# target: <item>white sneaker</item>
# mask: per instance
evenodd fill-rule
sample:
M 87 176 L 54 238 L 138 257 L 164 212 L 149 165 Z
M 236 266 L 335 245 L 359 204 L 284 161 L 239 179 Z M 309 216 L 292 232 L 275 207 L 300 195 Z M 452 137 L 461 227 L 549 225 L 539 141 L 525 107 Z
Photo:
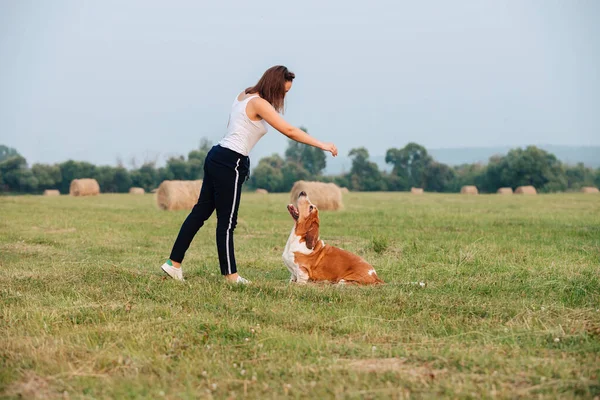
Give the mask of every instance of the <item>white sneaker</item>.
M 236 281 L 232 281 L 231 283 L 240 284 L 246 285 L 251 283 L 252 282 L 238 275 Z
M 161 267 L 164 272 L 172 278 L 176 280 L 183 281 L 184 281 L 182 273 L 182 268 L 177 268 L 173 267 L 175 266 L 169 265 L 166 261 Z

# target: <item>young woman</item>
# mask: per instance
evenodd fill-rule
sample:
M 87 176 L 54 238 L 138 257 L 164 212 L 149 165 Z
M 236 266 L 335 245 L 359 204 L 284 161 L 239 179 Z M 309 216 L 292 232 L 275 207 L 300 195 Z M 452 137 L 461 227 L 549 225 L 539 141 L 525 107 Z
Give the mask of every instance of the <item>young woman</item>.
M 337 156 L 337 147 L 332 143 L 323 143 L 286 122 L 279 114 L 283 111 L 285 94 L 291 89 L 295 74 L 283 66 L 274 66 L 266 71 L 256 85 L 239 94 L 232 105 L 226 135 L 210 150 L 205 159 L 203 184 L 198 201 L 182 225 L 169 258 L 161 267 L 164 272 L 174 279 L 183 280 L 181 264 L 188 248 L 196 233 L 216 208 L 217 214 L 216 240 L 221 272 L 227 281 L 244 284 L 250 282 L 238 275 L 234 252 L 233 232 L 236 226 L 242 185 L 249 175 L 249 153 L 261 137 L 267 133 L 267 123 L 291 139 L 330 152 L 333 156 Z

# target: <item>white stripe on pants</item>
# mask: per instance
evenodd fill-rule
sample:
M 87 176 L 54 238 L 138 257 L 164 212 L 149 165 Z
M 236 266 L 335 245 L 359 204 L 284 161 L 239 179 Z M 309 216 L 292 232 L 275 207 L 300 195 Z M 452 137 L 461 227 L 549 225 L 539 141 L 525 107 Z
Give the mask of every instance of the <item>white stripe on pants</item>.
M 232 223 L 233 215 L 235 211 L 235 207 L 237 198 L 237 186 L 239 178 L 239 174 L 238 170 L 240 159 L 238 159 L 235 167 L 236 177 L 234 187 L 234 194 L 230 217 L 226 235 L 226 249 L 228 268 L 228 273 L 231 274 L 231 265 L 229 247 L 229 240 L 231 227 Z

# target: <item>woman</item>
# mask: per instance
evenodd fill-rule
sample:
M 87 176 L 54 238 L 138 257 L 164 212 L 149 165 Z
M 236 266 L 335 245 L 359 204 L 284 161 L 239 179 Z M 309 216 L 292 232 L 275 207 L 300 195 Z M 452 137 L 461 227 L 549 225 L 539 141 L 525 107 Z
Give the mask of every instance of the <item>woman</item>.
M 291 88 L 295 74 L 283 66 L 274 66 L 266 71 L 256 85 L 239 94 L 234 101 L 229 118 L 227 133 L 207 154 L 204 166 L 204 180 L 198 201 L 182 225 L 169 259 L 162 266 L 162 270 L 175 280 L 183 280 L 181 264 L 188 248 L 196 233 L 216 208 L 217 214 L 216 239 L 221 272 L 227 281 L 243 284 L 250 282 L 238 275 L 235 260 L 233 234 L 236 225 L 242 185 L 249 175 L 249 153 L 258 141 L 267 131 L 267 123 L 292 140 L 328 151 L 335 157 L 338 150 L 333 143 L 323 143 L 286 122 L 279 113 L 283 112 L 285 95 Z

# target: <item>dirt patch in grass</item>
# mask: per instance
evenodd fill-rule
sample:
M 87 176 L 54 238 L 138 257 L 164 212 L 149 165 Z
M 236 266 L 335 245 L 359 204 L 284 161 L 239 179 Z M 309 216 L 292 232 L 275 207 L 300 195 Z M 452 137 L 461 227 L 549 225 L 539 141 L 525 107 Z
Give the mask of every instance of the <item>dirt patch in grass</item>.
M 33 243 L 29 243 L 22 241 L 16 242 L 0 245 L 0 251 L 8 253 L 12 252 L 12 253 L 32 255 L 41 255 L 49 253 L 47 252 L 53 250 L 52 247 L 45 244 Z
M 49 229 L 45 230 L 46 233 L 55 234 L 72 233 L 77 231 L 77 229 L 75 228 L 65 228 L 63 229 Z
M 437 369 L 426 366 L 421 366 L 409 364 L 405 358 L 385 358 L 381 359 L 373 359 L 347 360 L 342 364 L 349 368 L 359 372 L 372 372 L 376 373 L 391 372 L 397 373 L 410 378 L 417 380 L 427 379 L 432 380 L 439 376 L 447 373 L 447 369 Z
M 23 376 L 22 380 L 15 382 L 9 386 L 4 394 L 8 396 L 14 396 L 18 398 L 33 399 L 54 399 L 61 398 L 63 394 L 60 394 L 51 388 L 48 380 L 35 374 L 34 372 L 28 371 Z

